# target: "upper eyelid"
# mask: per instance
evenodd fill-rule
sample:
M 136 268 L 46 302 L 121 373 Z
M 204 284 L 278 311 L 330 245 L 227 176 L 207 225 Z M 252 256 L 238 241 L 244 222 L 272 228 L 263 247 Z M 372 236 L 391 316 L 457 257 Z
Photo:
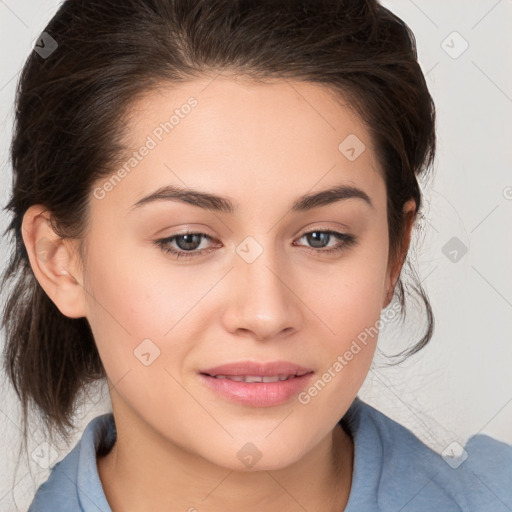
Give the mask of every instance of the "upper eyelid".
M 206 237 L 211 239 L 215 239 L 215 236 L 209 234 L 203 231 L 188 230 L 188 231 L 179 232 L 162 238 L 163 239 L 168 239 L 191 234 L 192 235 L 202 235 Z M 332 228 L 324 227 L 319 228 L 314 228 L 301 231 L 298 237 L 301 237 L 307 234 L 314 232 L 330 232 L 340 234 L 349 234 L 348 231 L 340 231 L 336 229 Z

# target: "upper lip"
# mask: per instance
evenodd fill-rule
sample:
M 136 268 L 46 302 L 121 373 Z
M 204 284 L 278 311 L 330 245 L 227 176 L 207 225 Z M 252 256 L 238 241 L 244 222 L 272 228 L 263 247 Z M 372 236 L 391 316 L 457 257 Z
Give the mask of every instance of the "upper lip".
M 203 370 L 200 373 L 212 376 L 222 375 L 231 376 L 257 376 L 294 375 L 303 375 L 307 373 L 311 373 L 313 370 L 291 362 L 283 361 L 264 362 L 244 361 L 229 363 Z

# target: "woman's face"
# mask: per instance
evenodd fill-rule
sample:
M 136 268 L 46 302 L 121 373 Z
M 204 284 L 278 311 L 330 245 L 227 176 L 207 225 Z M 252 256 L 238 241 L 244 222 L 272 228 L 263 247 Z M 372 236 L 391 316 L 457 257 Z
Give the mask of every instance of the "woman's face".
M 368 132 L 359 119 L 318 85 L 286 81 L 258 84 L 222 77 L 160 89 L 135 103 L 125 126 L 130 154 L 113 179 L 98 181 L 91 196 L 83 301 L 97 346 L 112 387 L 111 398 L 118 425 L 128 425 L 133 438 L 167 443 L 219 465 L 244 471 L 251 456 L 257 469 L 277 469 L 299 460 L 329 434 L 354 399 L 370 367 L 377 337 L 366 334 L 377 322 L 393 280 L 388 264 L 388 235 L 385 186 Z M 290 379 L 276 382 L 241 382 L 240 374 L 253 376 Z M 337 187 L 350 187 L 353 193 L 330 193 L 312 200 L 303 199 Z M 256 363 L 252 368 L 237 363 Z M 229 363 L 236 366 L 214 370 Z

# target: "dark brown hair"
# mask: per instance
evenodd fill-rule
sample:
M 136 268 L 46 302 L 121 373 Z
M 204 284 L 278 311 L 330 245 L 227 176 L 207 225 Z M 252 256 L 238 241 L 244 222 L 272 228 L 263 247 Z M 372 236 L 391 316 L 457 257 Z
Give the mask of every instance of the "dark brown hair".
M 6 209 L 13 214 L 7 230 L 13 238 L 13 252 L 1 284 L 10 287 L 2 319 L 6 334 L 4 367 L 22 403 L 24 424 L 30 405 L 35 405 L 46 427 L 66 435 L 71 423 L 79 393 L 87 384 L 106 376 L 87 319 L 71 319 L 61 314 L 34 277 L 21 234 L 22 217 L 31 205 L 42 204 L 51 214 L 53 227 L 59 235 L 80 240 L 87 225 L 88 203 L 94 182 L 112 173 L 122 149 L 122 120 L 133 100 L 164 83 L 183 82 L 221 72 L 259 80 L 292 79 L 322 84 L 349 102 L 370 130 L 385 180 L 388 197 L 387 210 L 391 258 L 398 256 L 404 228 L 403 203 L 414 197 L 418 215 L 422 200 L 417 178 L 433 164 L 435 150 L 435 108 L 417 59 L 415 36 L 401 19 L 373 0 L 66 0 L 44 30 L 59 45 L 46 57 L 34 51 L 27 59 L 18 83 L 14 132 L 11 148 L 13 171 L 13 192 Z M 400 354 L 407 356 L 420 350 L 432 337 L 434 314 L 418 279 L 411 289 L 422 298 L 427 314 L 427 330 L 416 345 Z M 394 291 L 405 314 L 404 285 L 400 279 Z

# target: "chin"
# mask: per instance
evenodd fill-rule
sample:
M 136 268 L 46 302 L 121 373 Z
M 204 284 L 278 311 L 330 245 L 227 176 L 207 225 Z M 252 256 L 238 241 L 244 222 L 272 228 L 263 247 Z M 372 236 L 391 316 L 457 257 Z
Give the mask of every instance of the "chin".
M 307 454 L 305 452 L 296 448 L 304 448 L 304 443 L 298 440 L 295 450 L 289 448 L 277 437 L 275 443 L 266 443 L 265 446 L 258 445 L 258 442 L 252 443 L 246 439 L 232 444 L 237 445 L 232 452 L 232 445 L 220 453 L 213 454 L 210 452 L 206 458 L 214 464 L 239 473 L 251 473 L 259 471 L 274 471 L 284 469 L 294 464 Z M 233 457 L 234 450 L 235 456 Z

